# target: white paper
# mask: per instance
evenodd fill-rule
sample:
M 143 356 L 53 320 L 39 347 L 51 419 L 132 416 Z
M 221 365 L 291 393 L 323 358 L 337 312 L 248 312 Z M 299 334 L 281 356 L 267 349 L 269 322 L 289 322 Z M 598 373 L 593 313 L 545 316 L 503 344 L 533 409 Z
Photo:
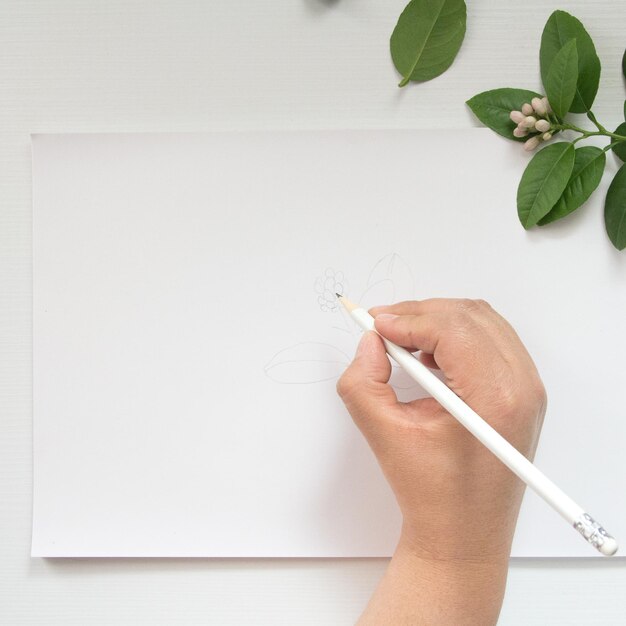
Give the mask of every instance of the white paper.
M 369 306 L 401 299 L 439 296 L 484 298 L 512 322 L 536 361 L 549 393 L 549 407 L 536 464 L 612 533 L 626 542 L 624 385 L 626 381 L 626 255 L 612 248 L 603 227 L 602 204 L 608 178 L 587 205 L 561 223 L 525 233 L 516 218 L 515 193 L 526 159 L 519 147 L 483 130 L 460 131 L 237 133 L 173 135 L 34 135 L 34 505 L 33 556 L 96 556 L 343 557 L 391 555 L 401 522 L 395 501 L 372 455 L 335 394 L 335 380 L 352 356 L 359 333 L 351 321 L 324 301 L 324 291 L 338 283 L 348 296 Z M 592 556 L 596 552 L 535 494 L 527 492 L 512 553 L 519 556 Z M 396 380 L 402 398 L 415 392 L 400 375 Z

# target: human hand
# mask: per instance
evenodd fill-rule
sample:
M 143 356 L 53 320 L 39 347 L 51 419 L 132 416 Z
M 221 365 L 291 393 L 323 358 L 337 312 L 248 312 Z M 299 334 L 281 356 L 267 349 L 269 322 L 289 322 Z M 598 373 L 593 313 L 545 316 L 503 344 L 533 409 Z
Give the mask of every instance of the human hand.
M 392 370 L 382 342 L 377 333 L 369 332 L 362 339 L 355 358 L 338 383 L 338 391 L 356 423 L 367 439 L 394 492 L 403 515 L 399 553 L 452 569 L 457 564 L 495 564 L 501 571 L 507 562 L 524 486 L 522 482 L 431 397 L 400 404 L 388 381 Z M 420 350 L 419 357 L 427 366 L 440 368 L 447 385 L 524 455 L 533 458 L 545 411 L 546 394 L 532 359 L 511 326 L 485 302 L 470 300 L 433 299 L 374 308 L 370 312 L 375 318 L 376 329 L 382 336 L 414 352 Z

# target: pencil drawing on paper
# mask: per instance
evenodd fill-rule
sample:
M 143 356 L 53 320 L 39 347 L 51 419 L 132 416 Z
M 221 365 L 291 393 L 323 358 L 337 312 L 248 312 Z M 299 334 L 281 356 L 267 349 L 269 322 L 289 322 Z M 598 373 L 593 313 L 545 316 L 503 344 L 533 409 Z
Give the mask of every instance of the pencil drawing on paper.
M 336 272 L 331 268 L 327 268 L 322 276 L 316 278 L 314 285 L 315 291 L 318 295 L 318 303 L 322 312 L 333 312 L 338 310 L 339 304 L 336 294 L 342 294 L 347 290 L 343 272 Z
M 304 341 L 282 349 L 275 354 L 264 367 L 265 374 L 275 382 L 283 384 L 313 384 L 337 379 L 342 373 L 351 361 L 351 357 L 342 350 L 330 343 L 315 341 Z M 390 253 L 377 261 L 368 274 L 357 301 L 366 308 L 376 305 L 410 299 L 414 296 L 414 278 L 409 266 L 398 253 Z M 313 280 L 314 292 L 321 312 L 331 314 L 331 328 L 341 334 L 345 342 L 346 334 L 353 335 L 356 341 L 361 332 L 350 317 L 339 303 L 336 294 L 348 293 L 347 281 L 344 272 L 331 268 L 327 268 Z M 404 389 L 411 388 L 415 384 L 399 375 L 398 368 L 394 365 L 393 387 Z
M 345 352 L 329 344 L 320 342 L 302 342 L 279 351 L 264 368 L 266 375 L 276 382 L 287 384 L 312 384 L 337 379 L 349 363 L 351 359 Z

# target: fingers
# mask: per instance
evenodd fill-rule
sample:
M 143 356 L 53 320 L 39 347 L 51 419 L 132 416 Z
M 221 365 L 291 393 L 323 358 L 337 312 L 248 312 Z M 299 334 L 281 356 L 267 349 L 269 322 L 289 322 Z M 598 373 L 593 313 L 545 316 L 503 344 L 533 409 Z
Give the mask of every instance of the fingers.
M 368 311 L 374 317 L 383 313 L 389 313 L 397 315 L 418 315 L 428 313 L 433 313 L 442 312 L 451 308 L 457 300 L 448 298 L 433 298 L 417 301 L 405 301 L 389 305 L 375 306 Z
M 493 311 L 489 305 L 483 300 L 474 300 L 466 298 L 433 298 L 416 301 L 405 301 L 389 305 L 376 306 L 368 310 L 373 317 L 383 313 L 389 313 L 399 315 L 418 315 L 430 313 L 435 314 L 439 314 L 460 309 L 472 310 Z
M 388 306 L 375 307 L 369 311 L 375 318 L 375 326 L 377 331 L 386 338 L 395 343 L 412 351 L 421 350 L 434 355 L 442 336 L 451 332 L 458 332 L 462 330 L 466 333 L 475 334 L 476 326 L 488 327 L 491 333 L 505 321 L 485 302 L 481 300 L 435 298 L 426 300 L 403 302 Z
M 445 316 L 431 314 L 415 315 L 410 314 L 402 315 L 396 315 L 388 313 L 383 313 L 376 316 L 375 321 L 375 328 L 382 336 L 394 343 L 411 351 L 422 350 L 430 354 L 435 354 L 441 333 L 445 328 Z
M 357 423 L 382 417 L 390 411 L 396 410 L 398 406 L 398 401 L 394 391 L 388 384 L 391 373 L 391 365 L 385 351 L 382 340 L 376 333 L 369 331 L 364 334 L 359 344 L 354 360 L 338 381 L 337 390 L 350 413 Z

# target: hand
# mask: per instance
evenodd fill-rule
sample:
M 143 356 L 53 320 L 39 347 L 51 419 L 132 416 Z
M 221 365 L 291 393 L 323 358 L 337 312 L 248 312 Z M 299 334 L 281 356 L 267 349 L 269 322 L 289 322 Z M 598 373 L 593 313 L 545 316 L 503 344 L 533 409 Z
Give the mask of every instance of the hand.
M 433 399 L 425 398 L 401 404 L 388 382 L 392 368 L 380 337 L 372 331 L 363 336 L 355 358 L 338 383 L 338 391 L 356 423 L 367 439 L 394 492 L 403 515 L 403 527 L 395 562 L 409 560 L 459 574 L 471 567 L 492 573 L 504 569 L 504 578 L 514 530 L 524 487 L 522 482 Z M 531 358 L 511 326 L 485 302 L 469 300 L 433 299 L 372 309 L 377 331 L 389 340 L 414 352 L 420 350 L 419 357 L 427 366 L 440 368 L 449 387 L 521 452 L 532 459 L 545 413 L 546 393 Z

